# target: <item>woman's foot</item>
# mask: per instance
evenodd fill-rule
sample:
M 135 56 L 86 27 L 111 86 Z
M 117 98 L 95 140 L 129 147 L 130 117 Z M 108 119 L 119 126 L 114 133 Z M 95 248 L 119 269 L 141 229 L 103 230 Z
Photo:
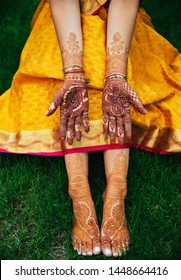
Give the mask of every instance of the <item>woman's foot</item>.
M 128 164 L 129 150 L 115 151 L 113 150 L 105 153 L 105 161 L 107 181 L 107 186 L 103 198 L 104 203 L 103 210 L 103 217 L 101 229 L 101 243 L 102 251 L 105 256 L 113 256 L 117 257 L 120 256 L 128 250 L 130 242 L 129 233 L 128 229 L 125 215 L 124 202 L 127 192 L 127 176 Z
M 87 197 L 85 198 L 81 198 L 73 200 L 73 208 L 74 218 L 72 232 L 72 244 L 74 248 L 78 253 L 80 255 L 88 255 L 88 256 L 100 254 L 101 250 L 100 236 L 100 232 L 98 226 L 96 215 L 93 202 L 91 197 Z M 85 191 L 80 189 L 79 189 L 80 192 Z
M 102 223 L 101 232 L 101 241 L 102 251 L 104 255 L 108 257 L 112 256 L 116 257 L 120 256 L 128 250 L 130 242 L 129 233 L 126 220 L 124 206 L 124 199 L 119 197 L 112 197 L 110 196 L 105 194 L 104 199 L 103 219 Z
M 90 190 L 88 179 L 88 169 L 87 154 L 74 154 L 66 156 L 66 164 L 68 173 L 69 183 L 69 187 L 68 191 L 70 196 L 72 200 L 73 208 L 73 218 L 72 239 L 72 243 L 74 248 L 78 253 L 80 255 L 96 255 L 101 252 L 100 231 L 98 225 L 95 209 Z

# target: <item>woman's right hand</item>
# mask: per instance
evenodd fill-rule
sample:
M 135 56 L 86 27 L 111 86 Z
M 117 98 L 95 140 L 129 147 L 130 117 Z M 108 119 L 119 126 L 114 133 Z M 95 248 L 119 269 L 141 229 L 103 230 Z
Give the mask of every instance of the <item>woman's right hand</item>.
M 81 124 L 83 120 L 83 125 L 86 132 L 90 131 L 89 130 L 88 106 L 88 94 L 85 82 L 84 75 L 79 73 L 80 74 L 67 74 L 63 84 L 55 94 L 52 102 L 46 113 L 47 117 L 48 116 L 52 115 L 57 109 L 60 105 L 61 112 L 60 121 L 60 136 L 62 141 L 66 141 L 66 134 L 67 136 L 67 141 L 69 145 L 72 145 L 74 136 L 75 135 L 76 140 L 79 141 L 81 140 Z

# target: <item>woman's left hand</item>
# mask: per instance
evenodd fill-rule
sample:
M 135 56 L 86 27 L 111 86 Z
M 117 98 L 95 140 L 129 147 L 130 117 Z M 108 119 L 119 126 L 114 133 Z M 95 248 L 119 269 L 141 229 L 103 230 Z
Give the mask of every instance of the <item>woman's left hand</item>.
M 137 94 L 127 83 L 124 79 L 120 78 L 114 79 L 107 79 L 103 92 L 102 102 L 103 118 L 103 129 L 104 133 L 109 135 L 111 144 L 115 143 L 117 135 L 120 144 L 123 144 L 125 135 L 127 139 L 131 139 L 132 133 L 130 114 L 130 107 L 131 103 L 141 114 L 145 114 L 148 112 L 144 108 Z

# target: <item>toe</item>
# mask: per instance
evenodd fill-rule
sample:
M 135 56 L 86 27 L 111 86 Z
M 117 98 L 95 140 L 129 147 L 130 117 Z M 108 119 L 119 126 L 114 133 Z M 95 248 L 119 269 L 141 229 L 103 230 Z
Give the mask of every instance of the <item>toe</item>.
M 114 250 L 112 254 L 114 258 L 115 257 L 118 257 L 119 255 L 119 254 L 118 250 Z
M 121 245 L 123 252 L 125 253 L 127 250 L 126 242 L 123 242 Z
M 99 240 L 93 240 L 93 254 L 96 255 L 101 253 L 101 244 Z
M 81 254 L 85 256 L 87 255 L 87 247 L 86 243 L 82 243 L 81 246 Z
M 107 247 L 102 249 L 102 251 L 105 256 L 110 257 L 112 256 L 112 252 L 111 248 L 107 246 Z
M 119 243 L 117 247 L 118 249 L 118 255 L 121 256 L 123 255 L 123 248 L 121 243 Z
M 117 242 L 112 242 L 111 246 L 112 244 L 112 253 L 113 257 L 118 257 L 120 254 L 120 247 L 119 247 Z
M 101 252 L 101 247 L 99 246 L 95 246 L 93 249 L 93 254 L 96 255 L 100 254 Z
M 82 246 L 81 242 L 78 242 L 77 240 L 77 252 L 80 256 L 82 252 Z
M 130 241 L 127 237 L 124 242 L 124 244 L 126 248 L 126 250 L 128 250 L 130 245 Z
M 92 244 L 88 243 L 87 244 L 87 254 L 88 256 L 92 256 L 93 255 Z
M 76 249 L 77 251 L 77 243 L 76 239 L 72 239 L 72 245 L 75 251 Z
M 112 251 L 110 241 L 106 240 L 105 240 L 101 242 L 102 244 L 102 251 L 104 255 L 108 257 L 112 256 Z

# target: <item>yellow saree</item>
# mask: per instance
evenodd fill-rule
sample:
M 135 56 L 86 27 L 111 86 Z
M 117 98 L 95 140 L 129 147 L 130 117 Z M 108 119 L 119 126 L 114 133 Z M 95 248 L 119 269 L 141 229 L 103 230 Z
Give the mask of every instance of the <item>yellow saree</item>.
M 103 134 L 102 125 L 102 111 L 101 106 L 102 92 L 104 85 L 104 79 L 106 55 L 105 50 L 106 21 L 98 15 L 92 15 L 107 1 L 80 1 L 82 12 L 82 24 L 84 48 L 84 66 L 86 75 L 91 80 L 88 85 L 89 103 L 90 133 L 83 133 L 81 142 L 74 140 L 73 146 L 60 142 L 59 129 L 59 111 L 47 118 L 45 113 L 51 102 L 54 94 L 63 82 L 61 56 L 51 15 L 48 1 L 42 0 L 34 16 L 32 23 L 32 29 L 21 55 L 19 68 L 14 76 L 11 87 L 0 98 L 0 151 L 4 152 L 46 155 L 63 155 L 68 153 L 129 147 L 134 147 L 161 153 L 181 152 L 181 144 L 180 100 L 181 96 L 181 55 L 171 44 L 154 30 L 149 17 L 143 9 L 139 9 L 128 62 L 128 82 L 138 94 L 148 113 L 143 116 L 131 108 L 131 116 L 133 127 L 133 139 L 123 145 L 116 144 L 110 145 L 108 137 Z M 91 6 L 98 3 L 98 6 Z

